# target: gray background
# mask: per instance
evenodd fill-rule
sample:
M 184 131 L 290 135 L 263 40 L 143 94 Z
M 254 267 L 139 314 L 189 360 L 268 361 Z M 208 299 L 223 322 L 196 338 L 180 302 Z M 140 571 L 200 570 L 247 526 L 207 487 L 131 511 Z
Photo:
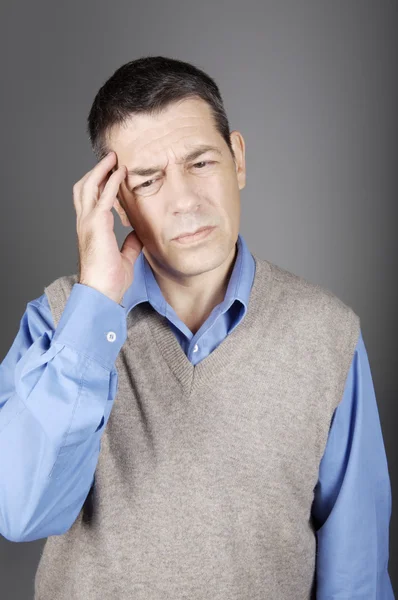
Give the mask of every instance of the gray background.
M 87 113 L 99 86 L 122 64 L 139 56 L 160 54 L 189 61 L 208 72 L 220 86 L 232 129 L 239 129 L 246 140 L 247 184 L 242 193 L 241 231 L 252 251 L 314 282 L 328 287 L 360 315 L 374 382 L 389 465 L 393 497 L 389 571 L 394 587 L 398 591 L 397 473 L 396 408 L 398 382 L 397 369 L 398 244 L 397 239 L 397 51 L 398 3 L 385 0 L 291 1 L 159 2 L 20 3 L 3 5 L 0 22 L 2 153 L 1 167 L 0 274 L 2 282 L 0 360 L 4 357 L 14 338 L 27 302 L 43 294 L 44 286 L 60 275 L 77 272 L 77 254 L 72 185 L 96 164 L 85 131 Z M 1 599 L 32 598 L 33 579 L 44 540 L 19 544 L 0 539 Z M 120 243 L 127 233 L 115 212 L 117 237 Z

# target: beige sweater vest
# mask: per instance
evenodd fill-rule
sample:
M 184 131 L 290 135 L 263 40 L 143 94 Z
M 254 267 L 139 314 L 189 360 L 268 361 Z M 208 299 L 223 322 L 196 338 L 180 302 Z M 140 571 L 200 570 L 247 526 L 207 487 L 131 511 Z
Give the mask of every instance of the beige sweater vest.
M 165 319 L 147 303 L 136 306 L 127 316 L 128 336 L 116 360 L 119 387 L 103 433 L 94 484 L 73 526 L 64 534 L 47 538 L 35 578 L 35 600 L 304 600 L 315 596 L 316 534 L 310 515 L 313 496 L 334 410 L 340 402 L 360 331 L 360 320 L 353 310 L 329 291 L 254 255 L 256 271 L 246 316 L 229 336 L 195 367 L 190 363 Z M 56 326 L 77 275 L 60 277 L 45 288 Z

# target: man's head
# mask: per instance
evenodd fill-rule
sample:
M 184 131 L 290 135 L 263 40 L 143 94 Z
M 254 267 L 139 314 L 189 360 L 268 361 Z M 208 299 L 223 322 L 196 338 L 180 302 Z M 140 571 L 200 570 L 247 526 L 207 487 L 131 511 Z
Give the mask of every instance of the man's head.
M 240 226 L 240 191 L 245 185 L 245 147 L 243 138 L 238 131 L 230 132 L 220 93 L 215 83 L 207 74 L 188 63 L 160 56 L 141 58 L 120 67 L 98 92 L 88 118 L 88 131 L 93 149 L 99 161 L 111 149 L 117 154 L 117 166 L 126 165 L 129 170 L 140 172 L 128 174 L 120 189 L 118 198 L 114 206 L 125 226 L 132 226 L 143 244 L 145 255 L 161 268 L 177 278 L 191 276 L 214 269 L 223 263 L 233 253 Z M 186 232 L 192 232 L 203 226 L 216 226 L 205 239 L 185 244 L 172 239 Z M 214 148 L 199 154 L 206 145 Z M 157 170 L 149 173 L 154 166 Z

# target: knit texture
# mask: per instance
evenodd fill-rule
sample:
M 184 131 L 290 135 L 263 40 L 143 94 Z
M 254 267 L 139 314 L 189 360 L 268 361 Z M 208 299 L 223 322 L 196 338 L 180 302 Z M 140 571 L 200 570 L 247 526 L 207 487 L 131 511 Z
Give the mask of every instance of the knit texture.
M 360 319 L 353 310 L 327 289 L 310 282 L 252 253 L 256 267 L 247 313 L 237 327 L 204 359 L 194 367 L 185 355 L 167 322 L 149 303 L 139 304 L 127 314 L 127 338 L 116 360 L 118 386 L 115 400 L 103 433 L 93 488 L 72 527 L 63 535 L 47 537 L 35 578 L 35 600 L 166 600 L 306 600 L 314 597 L 316 554 L 316 534 L 311 518 L 311 504 L 334 410 L 342 399 L 345 383 L 360 331 Z M 77 275 L 62 276 L 45 288 L 56 327 Z

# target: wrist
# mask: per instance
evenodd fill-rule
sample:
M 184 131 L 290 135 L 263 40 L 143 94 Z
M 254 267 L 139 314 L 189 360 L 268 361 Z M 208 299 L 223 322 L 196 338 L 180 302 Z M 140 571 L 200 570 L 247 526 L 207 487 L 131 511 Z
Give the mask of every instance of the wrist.
M 106 296 L 110 299 L 119 304 L 122 302 L 123 297 L 124 296 L 117 293 L 110 291 L 109 291 L 102 287 L 95 284 L 93 284 L 88 281 L 84 280 L 84 278 L 80 278 L 78 281 L 79 284 L 85 285 L 90 287 L 96 290 Z

